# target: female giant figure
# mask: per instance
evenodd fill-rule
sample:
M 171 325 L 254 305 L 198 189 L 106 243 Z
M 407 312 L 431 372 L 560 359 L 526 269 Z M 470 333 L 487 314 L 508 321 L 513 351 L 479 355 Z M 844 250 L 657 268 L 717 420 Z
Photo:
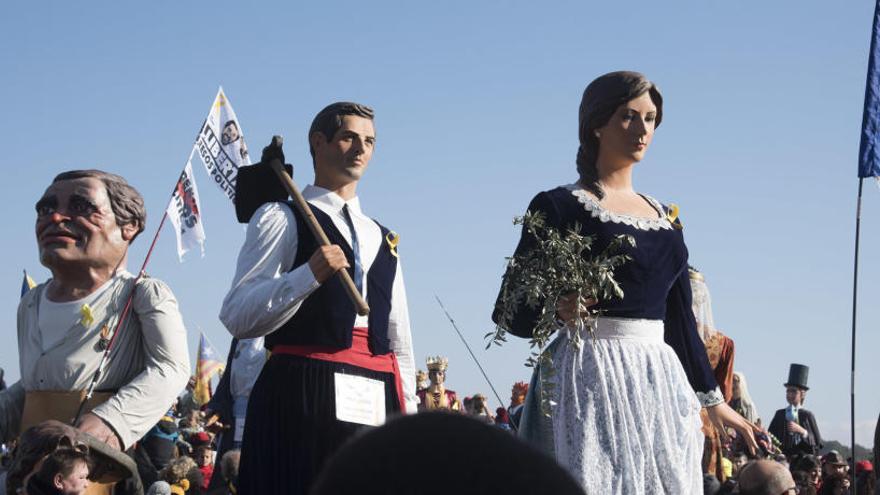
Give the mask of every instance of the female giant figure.
M 585 89 L 579 112 L 578 182 L 539 193 L 528 206 L 531 212 L 543 212 L 549 226 L 562 230 L 580 224 L 581 234 L 596 236 L 592 251 L 599 252 L 619 233 L 635 237 L 635 247 L 623 249 L 632 258 L 616 270 L 615 277 L 625 293 L 622 299 L 581 302 L 602 312 L 593 325 L 595 339 L 583 335 L 579 346 L 568 342 L 580 317 L 576 297 L 564 297 L 556 304 L 558 320 L 566 325 L 549 348 L 553 365 L 553 407 L 548 421 L 536 407 L 527 407 L 522 432 L 552 449 L 559 463 L 566 467 L 590 494 L 702 493 L 700 408 L 704 406 L 715 424 L 724 423 L 738 430 L 754 449 L 753 427 L 723 402 L 697 330 L 692 308 L 686 249 L 680 224 L 659 201 L 633 190 L 632 176 L 635 165 L 641 161 L 663 116 L 662 98 L 657 87 L 638 72 L 614 72 L 599 77 Z M 507 331 L 522 337 L 530 337 L 540 310 L 523 305 L 516 311 Z M 525 229 L 516 253 L 525 253 L 535 244 Z M 539 401 L 540 386 L 532 386 L 528 401 L 532 406 Z

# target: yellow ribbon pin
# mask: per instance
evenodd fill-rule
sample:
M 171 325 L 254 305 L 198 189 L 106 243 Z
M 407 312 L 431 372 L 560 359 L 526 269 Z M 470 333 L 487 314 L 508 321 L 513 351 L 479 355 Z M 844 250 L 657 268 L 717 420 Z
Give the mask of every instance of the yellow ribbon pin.
M 671 203 L 668 207 L 666 218 L 673 226 L 678 229 L 682 229 L 683 227 L 679 219 L 679 215 L 680 209 L 678 205 Z
M 83 304 L 80 309 L 81 318 L 79 321 L 83 326 L 87 328 L 91 326 L 94 322 L 94 318 L 93 313 L 91 307 L 87 304 Z
M 400 236 L 395 232 L 391 231 L 386 235 L 385 240 L 388 245 L 393 256 L 399 257 L 397 250 L 398 245 L 400 240 Z

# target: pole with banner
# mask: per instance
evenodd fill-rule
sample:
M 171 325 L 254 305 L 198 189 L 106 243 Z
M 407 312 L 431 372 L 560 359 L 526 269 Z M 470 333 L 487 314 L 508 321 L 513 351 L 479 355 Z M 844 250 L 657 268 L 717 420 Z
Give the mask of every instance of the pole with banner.
M 855 381 L 858 269 L 862 195 L 864 179 L 869 177 L 880 178 L 880 71 L 880 25 L 880 0 L 876 0 L 866 83 L 865 100 L 860 145 L 858 175 L 859 179 L 856 214 L 852 314 L 851 359 L 851 442 L 852 454 L 850 472 L 855 474 Z M 856 493 L 857 479 L 853 476 L 852 493 Z
M 250 164 L 247 148 L 239 122 L 221 86 L 208 115 L 200 130 L 185 166 L 176 183 L 169 202 L 154 235 L 142 265 L 137 274 L 120 316 L 103 352 L 102 357 L 76 413 L 72 424 L 76 425 L 83 413 L 85 404 L 93 395 L 95 388 L 109 361 L 110 354 L 119 332 L 130 313 L 135 289 L 143 276 L 165 222 L 170 216 L 176 232 L 178 256 L 181 260 L 184 253 L 197 245 L 203 250 L 205 236 L 202 224 L 198 195 L 191 164 L 192 156 L 198 152 L 210 176 L 230 200 L 234 200 L 235 185 L 239 166 Z
M 208 115 L 201 128 L 194 145 L 194 150 L 199 154 L 208 173 L 212 180 L 230 200 L 234 201 L 238 167 L 250 164 L 250 158 L 242 129 L 235 113 L 221 86 L 220 87 Z

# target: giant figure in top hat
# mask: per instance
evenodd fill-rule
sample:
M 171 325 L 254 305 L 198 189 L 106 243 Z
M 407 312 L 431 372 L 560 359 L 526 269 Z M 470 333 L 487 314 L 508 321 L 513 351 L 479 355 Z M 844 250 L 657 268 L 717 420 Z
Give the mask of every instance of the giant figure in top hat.
M 786 390 L 786 399 L 789 405 L 785 408 L 776 411 L 769 427 L 769 432 L 781 440 L 783 445 L 783 452 L 788 456 L 804 454 L 816 454 L 822 446 L 822 441 L 816 420 L 812 413 L 802 407 L 808 388 L 807 384 L 809 368 L 801 364 L 791 364 L 788 379 L 785 384 Z

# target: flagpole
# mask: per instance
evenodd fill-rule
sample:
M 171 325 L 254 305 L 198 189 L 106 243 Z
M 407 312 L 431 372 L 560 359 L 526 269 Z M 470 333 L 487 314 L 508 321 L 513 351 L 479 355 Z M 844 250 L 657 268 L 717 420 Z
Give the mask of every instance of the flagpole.
M 167 205 L 154 235 L 147 253 L 139 271 L 136 276 L 120 317 L 116 324 L 112 335 L 103 352 L 102 357 L 84 396 L 81 401 L 71 424 L 75 427 L 82 416 L 86 404 L 92 397 L 103 370 L 109 360 L 109 357 L 117 336 L 131 309 L 133 299 L 138 282 L 145 274 L 145 270 L 153 252 L 160 234 L 168 215 Z M 195 146 L 194 146 L 187 161 L 189 163 L 195 151 Z M 174 189 L 171 194 L 173 200 Z M 178 183 L 180 179 L 178 174 Z M 175 181 L 175 190 L 177 185 Z
M 852 316 L 851 349 L 851 412 L 850 416 L 851 426 L 851 446 L 852 452 L 850 464 L 850 472 L 855 473 L 856 452 L 855 449 L 855 381 L 856 359 L 856 339 L 857 317 L 857 303 L 858 269 L 860 238 L 860 228 L 862 196 L 864 178 L 860 176 L 859 180 L 856 219 L 853 285 Z M 857 480 L 853 479 L 853 491 Z
M 458 328 L 454 320 L 437 295 L 435 293 L 435 298 L 456 332 L 472 358 L 479 369 L 490 388 L 502 407 L 504 407 L 504 403 L 482 366 Z M 511 422 L 511 426 L 515 430 L 518 428 Z

